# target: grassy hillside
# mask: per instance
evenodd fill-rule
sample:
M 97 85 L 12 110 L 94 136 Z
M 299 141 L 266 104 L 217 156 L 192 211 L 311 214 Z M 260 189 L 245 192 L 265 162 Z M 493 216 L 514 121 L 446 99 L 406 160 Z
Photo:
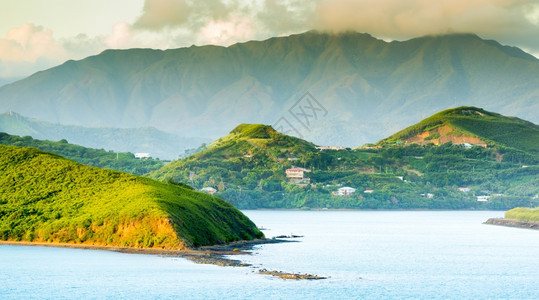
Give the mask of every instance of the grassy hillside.
M 320 153 L 313 144 L 306 141 L 279 133 L 270 126 L 257 124 L 240 124 L 227 135 L 208 145 L 206 149 L 181 160 L 174 161 L 149 175 L 150 177 L 160 180 L 171 180 L 187 183 L 199 189 L 203 187 L 211 186 L 225 193 L 225 197 L 229 199 L 235 193 L 249 203 L 232 202 L 238 206 L 243 208 L 250 207 L 264 207 L 262 203 L 266 201 L 255 194 L 250 193 L 258 187 L 281 190 L 281 182 L 285 181 L 284 168 L 303 165 L 307 162 L 306 158 L 320 158 Z
M 511 219 L 520 221 L 525 222 L 539 222 L 539 207 L 534 208 L 534 209 L 518 207 L 510 210 L 505 213 L 505 218 L 507 219 Z
M 454 143 L 462 142 L 477 143 L 484 143 L 493 146 L 502 146 L 533 153 L 539 155 L 539 126 L 530 122 L 513 117 L 508 117 L 495 113 L 489 112 L 479 108 L 473 107 L 457 107 L 459 108 L 449 109 L 436 114 L 381 141 L 380 144 L 394 143 L 398 142 L 411 143 L 418 143 L 422 144 L 431 143 L 439 144 L 450 141 Z M 441 128 L 444 128 L 443 133 Z
M 196 192 L 186 188 L 124 173 L 82 165 L 52 154 L 29 148 L 0 145 L 0 240 L 77 243 L 100 245 L 175 249 L 228 242 L 241 239 L 251 239 L 263 235 L 248 218 L 229 204 L 218 198 Z
M 0 132 L 5 132 L 13 135 L 24 136 L 30 136 L 37 139 L 57 141 L 64 139 L 73 144 L 81 145 L 87 147 L 99 149 L 113 150 L 117 152 L 150 153 L 153 158 L 168 159 L 176 159 L 188 149 L 195 148 L 201 144 L 211 141 L 210 139 L 190 137 L 190 138 L 177 135 L 161 131 L 151 127 L 137 128 L 88 127 L 64 125 L 28 118 L 14 112 L 7 112 L 0 115 Z
M 132 153 L 117 153 L 110 151 L 100 150 L 88 148 L 77 145 L 69 144 L 65 139 L 57 142 L 51 141 L 45 141 L 34 139 L 28 136 L 24 137 L 15 136 L 0 132 L 0 145 L 10 145 L 22 147 L 30 147 L 57 154 L 66 158 L 86 165 L 116 170 L 137 175 L 142 175 L 161 168 L 164 164 L 163 161 L 151 159 L 136 159 Z
M 446 108 L 465 104 L 483 107 L 538 122 L 539 60 L 516 48 L 485 40 L 473 34 L 455 34 L 422 37 L 403 41 L 386 42 L 366 34 L 351 32 L 336 34 L 311 31 L 306 33 L 236 44 L 228 47 L 202 46 L 164 50 L 140 49 L 112 50 L 78 61 L 71 61 L 0 88 L 0 111 L 12 110 L 28 116 L 57 123 L 87 126 L 108 126 L 126 128 L 153 127 L 180 135 L 215 137 L 225 135 L 227 130 L 242 122 L 272 124 L 284 116 L 308 139 L 319 144 L 354 146 L 380 139 L 431 114 Z M 306 129 L 291 116 L 289 110 L 308 90 L 328 111 L 326 117 L 313 120 Z M 65 138 L 74 143 L 98 148 L 67 137 L 35 137 L 56 140 Z M 139 150 L 111 148 L 123 151 Z M 29 135 L 25 133 L 10 132 L 14 134 Z

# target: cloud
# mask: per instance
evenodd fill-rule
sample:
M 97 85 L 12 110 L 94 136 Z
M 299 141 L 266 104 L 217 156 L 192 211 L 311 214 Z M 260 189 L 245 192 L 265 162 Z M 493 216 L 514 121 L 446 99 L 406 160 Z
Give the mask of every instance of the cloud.
M 153 30 L 159 30 L 167 27 L 183 25 L 187 21 L 192 9 L 192 7 L 187 4 L 185 0 L 146 0 L 144 6 L 142 15 L 137 20 L 134 25 L 135 27 Z
M 0 60 L 9 62 L 13 61 L 34 62 L 39 58 L 43 58 L 55 60 L 66 55 L 62 46 L 57 43 L 54 38 L 51 30 L 46 30 L 42 27 L 27 23 L 22 25 L 22 26 L 9 30 L 5 38 L 0 39 Z
M 114 24 L 111 35 L 105 38 L 106 45 L 110 48 L 116 49 L 119 48 L 125 48 L 130 46 L 133 42 L 133 34 L 130 25 L 124 22 Z
M 244 17 L 237 16 L 229 18 L 227 21 L 214 21 L 212 20 L 201 29 L 202 42 L 221 45 L 230 45 L 238 41 L 245 41 L 253 38 L 255 33 L 253 28 L 252 19 Z
M 263 2 L 262 9 L 257 14 L 257 21 L 260 22 L 263 27 L 270 32 L 278 32 L 278 35 L 293 33 L 297 33 L 303 31 L 311 29 L 315 19 L 314 10 L 316 6 L 316 1 L 306 1 L 298 0 L 292 1 L 266 0 Z
M 241 3 L 237 0 L 222 1 L 218 0 L 195 1 L 177 0 L 146 0 L 142 14 L 133 25 L 123 24 L 121 28 L 116 28 L 108 39 L 107 44 L 117 47 L 121 45 L 132 44 L 127 41 L 128 37 L 134 42 L 144 43 L 145 39 L 149 38 L 154 41 L 158 41 L 158 45 L 152 47 L 165 48 L 184 46 L 192 43 L 228 45 L 235 42 L 255 38 L 255 23 L 252 17 L 249 2 Z M 120 36 L 124 38 L 123 42 L 117 40 Z
M 534 0 L 346 0 L 260 0 L 256 1 L 236 0 L 146 0 L 142 14 L 134 24 L 134 31 L 142 31 L 146 30 L 171 35 L 171 46 L 181 46 L 181 41 L 186 44 L 186 39 L 192 42 L 227 45 L 236 41 L 243 41 L 247 38 L 260 39 L 297 33 L 313 29 L 336 32 L 350 30 L 365 32 L 384 39 L 405 39 L 426 35 L 462 32 L 473 32 L 484 38 L 495 39 L 503 43 L 520 46 L 535 53 L 539 52 L 539 39 L 533 38 L 539 31 L 539 4 Z M 183 30 L 181 35 L 175 34 L 179 30 Z
M 333 31 L 353 30 L 367 32 L 376 36 L 394 38 L 407 38 L 432 34 L 440 34 L 456 32 L 470 32 L 478 34 L 484 37 L 498 39 L 539 49 L 539 38 L 533 38 L 539 31 L 539 5 L 533 0 L 409 0 L 387 0 L 383 1 L 371 0 L 335 0 L 331 1 L 323 0 L 318 3 L 314 13 L 317 17 L 315 26 L 319 29 Z

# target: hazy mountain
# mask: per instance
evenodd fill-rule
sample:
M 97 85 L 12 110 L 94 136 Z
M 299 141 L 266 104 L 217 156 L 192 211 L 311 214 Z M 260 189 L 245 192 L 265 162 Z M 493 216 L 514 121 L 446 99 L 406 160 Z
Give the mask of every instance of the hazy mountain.
M 494 41 L 484 40 L 473 34 L 457 34 L 416 38 L 406 41 L 385 42 L 366 34 L 354 33 L 332 34 L 309 32 L 302 34 L 236 44 L 229 47 L 208 46 L 174 49 L 162 51 L 146 49 L 112 50 L 78 61 L 71 61 L 0 88 L 0 110 L 13 110 L 28 116 L 54 122 L 86 126 L 141 127 L 149 126 L 186 136 L 202 136 L 216 138 L 239 123 L 265 123 L 320 144 L 338 144 L 354 146 L 380 139 L 399 129 L 412 124 L 440 110 L 461 105 L 472 105 L 539 122 L 539 60 L 515 47 L 503 46 Z
M 151 127 L 137 128 L 87 127 L 62 125 L 28 118 L 13 112 L 8 112 L 0 115 L 0 132 L 5 132 L 11 134 L 22 136 L 31 136 L 37 139 L 51 140 L 56 141 L 64 139 L 71 143 L 93 148 L 135 153 L 139 152 L 148 153 L 154 158 L 167 159 L 175 159 L 187 149 L 195 148 L 202 144 L 212 140 L 201 138 L 188 138 L 164 132 Z
M 0 87 L 1 87 L 8 84 L 19 80 L 23 78 L 20 77 L 3 77 L 5 78 L 0 78 Z

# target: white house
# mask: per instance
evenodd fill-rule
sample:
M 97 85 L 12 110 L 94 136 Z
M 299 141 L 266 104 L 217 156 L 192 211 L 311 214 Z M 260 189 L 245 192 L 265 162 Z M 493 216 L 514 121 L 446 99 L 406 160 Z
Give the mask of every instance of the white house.
M 343 146 L 319 146 L 315 148 L 319 150 L 321 151 L 328 150 L 343 150 L 346 148 Z
M 458 187 L 458 190 L 462 192 L 465 192 L 466 193 L 470 191 L 470 188 L 468 187 Z
M 134 154 L 135 158 L 139 159 L 146 158 L 150 158 L 150 156 L 151 158 L 150 153 L 136 153 Z
M 367 189 L 362 192 L 365 193 L 370 194 L 374 192 L 375 191 L 371 189 Z
M 333 195 L 340 196 L 347 196 L 352 194 L 355 193 L 356 189 L 351 187 L 341 187 L 343 188 L 339 188 L 337 191 L 333 192 Z
M 480 202 L 488 202 L 488 201 L 491 196 L 486 195 L 484 196 L 477 196 L 477 201 Z

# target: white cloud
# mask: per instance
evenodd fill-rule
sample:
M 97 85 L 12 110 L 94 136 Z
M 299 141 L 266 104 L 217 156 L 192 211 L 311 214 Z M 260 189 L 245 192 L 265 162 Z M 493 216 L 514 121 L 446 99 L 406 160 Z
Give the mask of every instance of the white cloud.
M 111 35 L 105 38 L 106 45 L 110 48 L 116 49 L 117 48 L 125 48 L 130 46 L 133 42 L 133 34 L 130 25 L 124 22 L 114 24 Z
M 229 45 L 239 41 L 245 41 L 253 38 L 255 34 L 253 22 L 250 18 L 238 16 L 229 18 L 227 21 L 216 21 L 212 20 L 203 27 L 201 29 L 201 43 L 205 43 L 223 45 Z
M 34 62 L 38 59 L 43 58 L 55 60 L 66 55 L 62 46 L 57 43 L 53 37 L 52 31 L 25 22 L 22 26 L 9 30 L 5 38 L 0 39 L 0 60 L 10 62 L 14 61 L 29 62 Z

